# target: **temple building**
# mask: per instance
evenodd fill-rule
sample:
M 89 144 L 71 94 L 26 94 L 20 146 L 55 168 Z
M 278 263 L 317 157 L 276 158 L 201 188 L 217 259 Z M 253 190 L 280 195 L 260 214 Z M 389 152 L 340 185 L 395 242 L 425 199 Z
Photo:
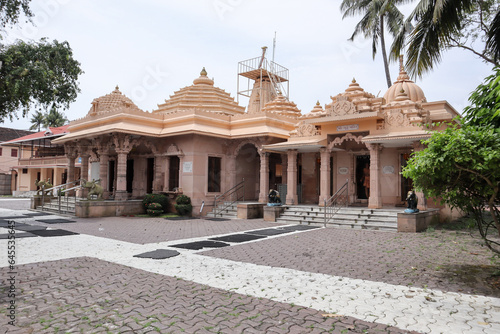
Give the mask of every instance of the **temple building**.
M 247 89 L 238 87 L 238 94 L 249 97 L 248 107 L 243 107 L 228 93 L 217 87 L 204 68 L 191 85 L 178 90 L 151 112 L 143 111 L 116 87 L 112 92 L 94 100 L 86 116 L 70 123 L 67 134 L 52 141 L 58 145 L 64 145 L 67 161 L 67 180 L 76 180 L 76 163 L 81 161 L 79 173 L 83 178 L 99 179 L 104 189 L 104 198 L 118 201 L 142 198 L 147 193 L 187 194 L 192 199 L 194 215 L 204 215 L 212 209 L 215 198 L 241 185 L 242 197 L 245 201 L 267 202 L 269 189 L 278 189 L 285 204 L 301 204 L 320 205 L 347 182 L 349 191 L 349 204 L 373 208 L 392 207 L 404 204 L 407 192 L 412 188 L 411 181 L 402 177 L 400 173 L 412 151 L 422 149 L 421 140 L 431 137 L 429 131 L 440 130 L 435 124 L 445 121 L 451 121 L 459 114 L 445 101 L 428 102 L 421 88 L 411 81 L 401 64 L 398 79 L 381 98 L 365 91 L 354 79 L 346 85 L 346 90 L 331 97 L 331 101 L 323 106 L 318 102 L 309 113 L 302 113 L 288 97 L 288 69 L 265 59 L 265 49 L 262 56 L 239 63 L 239 77 L 249 81 Z M 419 203 L 425 208 L 425 200 Z

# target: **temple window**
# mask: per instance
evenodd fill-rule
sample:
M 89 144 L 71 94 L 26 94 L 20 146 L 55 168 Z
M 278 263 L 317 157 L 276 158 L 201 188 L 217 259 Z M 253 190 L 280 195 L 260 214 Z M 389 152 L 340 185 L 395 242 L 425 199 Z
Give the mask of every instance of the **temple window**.
M 174 191 L 176 187 L 177 189 L 179 186 L 179 176 L 180 164 L 180 160 L 178 156 L 171 156 L 169 160 L 169 177 L 168 190 L 170 191 Z
M 220 192 L 221 190 L 221 160 L 223 160 L 219 157 L 209 157 L 208 160 L 208 192 Z

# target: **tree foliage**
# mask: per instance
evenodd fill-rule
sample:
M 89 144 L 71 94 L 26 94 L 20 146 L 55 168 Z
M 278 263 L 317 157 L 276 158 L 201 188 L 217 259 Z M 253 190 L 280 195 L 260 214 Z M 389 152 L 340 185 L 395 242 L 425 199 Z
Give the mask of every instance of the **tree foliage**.
M 459 48 L 471 52 L 484 61 L 495 65 L 499 65 L 494 54 L 494 42 L 489 45 L 485 43 L 490 33 L 495 29 L 499 29 L 500 18 L 496 24 L 495 17 L 499 11 L 500 2 L 496 0 L 451 0 L 447 1 L 431 0 L 419 0 L 414 10 L 407 18 L 406 23 L 396 37 L 392 46 L 391 56 L 397 58 L 406 47 L 407 53 L 406 69 L 412 77 L 420 77 L 425 73 L 432 70 L 442 59 L 442 52 L 451 48 Z M 414 28 L 409 27 L 411 22 Z
M 45 119 L 45 115 L 39 111 L 36 111 L 32 116 L 30 120 L 31 124 L 32 124 L 29 129 L 30 130 L 35 130 L 40 131 Z
M 396 5 L 401 0 L 343 0 L 341 7 L 343 14 L 343 19 L 349 16 L 362 15 L 362 19 L 357 24 L 350 40 L 353 40 L 358 34 L 363 34 L 365 38 L 372 38 L 372 55 L 374 59 L 378 49 L 379 39 L 382 53 L 388 88 L 392 85 L 388 66 L 389 62 L 386 51 L 384 31 L 387 28 L 392 37 L 398 34 L 404 20 L 404 16 L 399 10 Z
M 464 124 L 461 126 L 449 124 L 446 130 L 439 132 L 433 132 L 431 138 L 424 142 L 426 148 L 413 154 L 403 171 L 403 175 L 412 179 L 416 187 L 423 190 L 430 197 L 439 198 L 445 203 L 464 212 L 473 214 L 476 219 L 476 224 L 487 246 L 495 252 L 500 254 L 500 106 L 500 69 L 496 68 L 495 73 L 487 78 L 470 96 L 471 105 L 464 110 Z M 484 210 L 490 211 L 491 218 L 485 219 Z
M 500 128 L 500 68 L 496 67 L 493 74 L 487 77 L 484 83 L 480 84 L 470 96 L 469 101 L 472 104 L 464 109 L 464 117 L 468 125 L 491 125 L 497 128 Z
M 24 14 L 28 18 L 34 16 L 29 7 L 31 0 L 0 0 L 0 25 L 4 28 L 10 25 L 14 25 L 18 23 L 20 16 Z
M 17 111 L 21 109 L 24 118 L 32 108 L 45 109 L 51 109 L 68 108 L 70 103 L 74 101 L 80 91 L 77 84 L 78 76 L 83 73 L 80 67 L 80 63 L 73 58 L 73 53 L 68 43 L 55 41 L 49 43 L 45 38 L 38 42 L 29 42 L 17 41 L 14 45 L 0 45 L 0 60 L 2 64 L 0 71 L 0 122 L 7 118 L 12 119 L 17 116 Z

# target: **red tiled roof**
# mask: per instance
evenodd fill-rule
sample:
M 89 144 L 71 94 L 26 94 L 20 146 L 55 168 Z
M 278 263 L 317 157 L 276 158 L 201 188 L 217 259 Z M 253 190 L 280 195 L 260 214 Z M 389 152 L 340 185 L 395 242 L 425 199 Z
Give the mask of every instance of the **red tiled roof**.
M 63 135 L 69 133 L 67 130 L 69 126 L 69 125 L 70 124 L 59 127 L 49 127 L 50 133 L 47 133 L 47 130 L 42 131 L 28 135 L 8 141 L 1 143 L 4 144 L 15 143 L 33 140 L 46 138 L 49 137 L 58 137 Z

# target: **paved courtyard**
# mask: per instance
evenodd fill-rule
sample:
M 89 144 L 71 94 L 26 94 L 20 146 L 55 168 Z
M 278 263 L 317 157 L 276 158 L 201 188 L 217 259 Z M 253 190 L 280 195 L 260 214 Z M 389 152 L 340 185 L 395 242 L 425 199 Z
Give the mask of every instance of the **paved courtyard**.
M 27 209 L 27 200 L 0 199 L 0 332 L 11 333 L 411 333 L 500 333 L 500 293 L 497 282 L 486 279 L 496 269 L 490 262 L 491 255 L 475 236 L 462 232 L 438 231 L 415 234 L 323 228 L 304 230 L 295 227 L 256 220 L 174 220 L 128 217 L 97 219 L 82 219 L 52 215 L 37 216 Z M 10 297 L 12 270 L 8 266 L 8 221 L 16 222 L 15 298 Z M 171 257 L 160 259 L 135 257 L 156 250 Z M 15 304 L 15 326 L 9 326 L 8 308 L 13 299 Z

